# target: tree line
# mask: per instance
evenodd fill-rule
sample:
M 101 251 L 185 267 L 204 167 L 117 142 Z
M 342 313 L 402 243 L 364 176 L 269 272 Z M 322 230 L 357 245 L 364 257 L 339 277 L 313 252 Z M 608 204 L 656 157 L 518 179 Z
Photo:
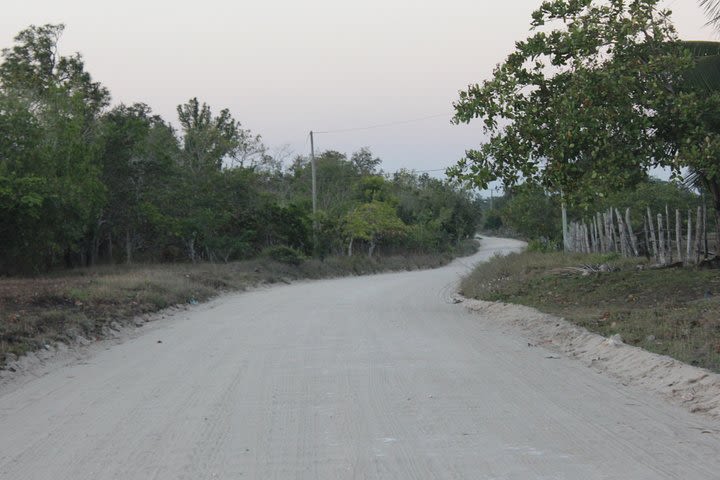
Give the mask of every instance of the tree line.
M 62 56 L 57 47 L 64 25 L 31 26 L 17 35 L 13 46 L 3 49 L 0 70 L 0 273 L 48 271 L 53 268 L 136 261 L 228 261 L 252 257 L 270 249 L 287 249 L 298 255 L 376 254 L 379 248 L 386 252 L 437 252 L 450 250 L 474 234 L 480 218 L 480 203 L 474 194 L 452 182 L 404 170 L 389 175 L 381 170 L 381 162 L 367 147 L 349 156 L 337 151 L 325 151 L 316 157 L 319 211 L 312 216 L 309 158 L 297 155 L 287 166 L 280 155 L 271 155 L 259 136 L 242 126 L 226 108 L 218 112 L 195 97 L 177 107 L 177 129 L 142 103 L 111 106 L 111 93 L 88 73 L 81 55 Z

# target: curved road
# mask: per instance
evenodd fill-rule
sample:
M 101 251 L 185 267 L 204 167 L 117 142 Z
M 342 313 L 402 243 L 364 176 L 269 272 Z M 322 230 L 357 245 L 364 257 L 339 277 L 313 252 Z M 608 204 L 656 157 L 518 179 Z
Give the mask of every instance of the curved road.
M 549 359 L 543 348 L 527 348 L 527 340 L 500 331 L 490 319 L 470 314 L 448 301 L 457 281 L 471 263 L 520 246 L 518 242 L 486 238 L 479 254 L 438 270 L 301 283 L 232 295 L 144 327 L 135 338 L 94 353 L 84 362 L 57 369 L 0 394 L 0 478 L 12 480 L 197 479 L 635 479 L 720 479 L 718 426 L 602 376 L 570 359 Z

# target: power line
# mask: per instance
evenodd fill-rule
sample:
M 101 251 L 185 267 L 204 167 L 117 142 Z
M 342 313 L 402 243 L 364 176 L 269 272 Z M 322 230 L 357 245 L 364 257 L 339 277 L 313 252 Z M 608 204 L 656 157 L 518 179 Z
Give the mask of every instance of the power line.
M 408 173 L 419 174 L 446 171 L 448 167 L 444 168 L 429 169 L 421 170 L 417 170 L 403 167 L 393 172 L 387 172 L 383 171 L 370 174 L 370 176 L 386 176 L 390 177 L 395 174 L 403 170 L 410 172 Z M 364 175 L 357 173 L 344 173 L 342 174 L 337 174 L 332 176 L 333 180 L 352 179 L 356 179 L 361 177 Z
M 438 114 L 412 119 L 399 121 L 381 124 L 372 125 L 368 126 L 322 131 L 315 131 L 314 134 L 331 134 L 374 129 L 387 127 L 406 124 L 418 122 L 435 118 L 443 117 L 447 117 L 446 113 Z

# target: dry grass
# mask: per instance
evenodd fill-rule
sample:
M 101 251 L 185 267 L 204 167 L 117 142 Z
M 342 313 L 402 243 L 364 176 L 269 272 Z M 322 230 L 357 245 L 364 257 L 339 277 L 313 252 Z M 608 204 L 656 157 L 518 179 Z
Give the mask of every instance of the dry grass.
M 139 315 L 158 311 L 170 306 L 204 301 L 223 292 L 243 290 L 254 286 L 303 279 L 325 278 L 437 267 L 448 263 L 454 257 L 449 254 L 392 256 L 369 259 L 365 256 L 345 257 L 331 257 L 324 260 L 308 259 L 297 265 L 289 265 L 265 258 L 227 264 L 196 264 L 107 266 L 61 272 L 37 278 L 12 278 L 0 279 L 0 367 L 24 353 L 58 342 L 73 342 L 80 337 L 93 339 L 103 337 L 112 323 L 126 324 Z M 477 248 L 476 243 L 472 248 L 467 247 L 463 253 L 473 253 Z
M 694 268 L 648 269 L 644 261 L 620 259 L 616 256 L 522 253 L 496 258 L 480 267 L 462 282 L 462 291 L 467 297 L 528 305 L 549 313 L 556 314 L 603 335 L 620 334 L 626 342 L 658 353 L 669 355 L 682 361 L 720 372 L 720 273 L 716 270 L 703 270 Z M 582 274 L 585 265 L 607 265 L 611 271 Z

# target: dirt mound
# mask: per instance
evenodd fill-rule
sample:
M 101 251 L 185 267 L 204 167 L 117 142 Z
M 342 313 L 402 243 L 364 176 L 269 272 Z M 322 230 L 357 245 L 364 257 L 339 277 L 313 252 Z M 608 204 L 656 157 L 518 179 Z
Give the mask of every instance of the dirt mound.
M 489 318 L 496 323 L 521 332 L 527 337 L 532 346 L 541 346 L 580 360 L 590 367 L 615 378 L 625 385 L 637 385 L 661 395 L 673 403 L 681 405 L 694 413 L 701 413 L 720 419 L 720 375 L 678 361 L 669 357 L 656 354 L 625 344 L 619 336 L 608 338 L 595 334 L 555 316 L 543 313 L 529 307 L 500 303 L 463 299 L 466 308 Z

